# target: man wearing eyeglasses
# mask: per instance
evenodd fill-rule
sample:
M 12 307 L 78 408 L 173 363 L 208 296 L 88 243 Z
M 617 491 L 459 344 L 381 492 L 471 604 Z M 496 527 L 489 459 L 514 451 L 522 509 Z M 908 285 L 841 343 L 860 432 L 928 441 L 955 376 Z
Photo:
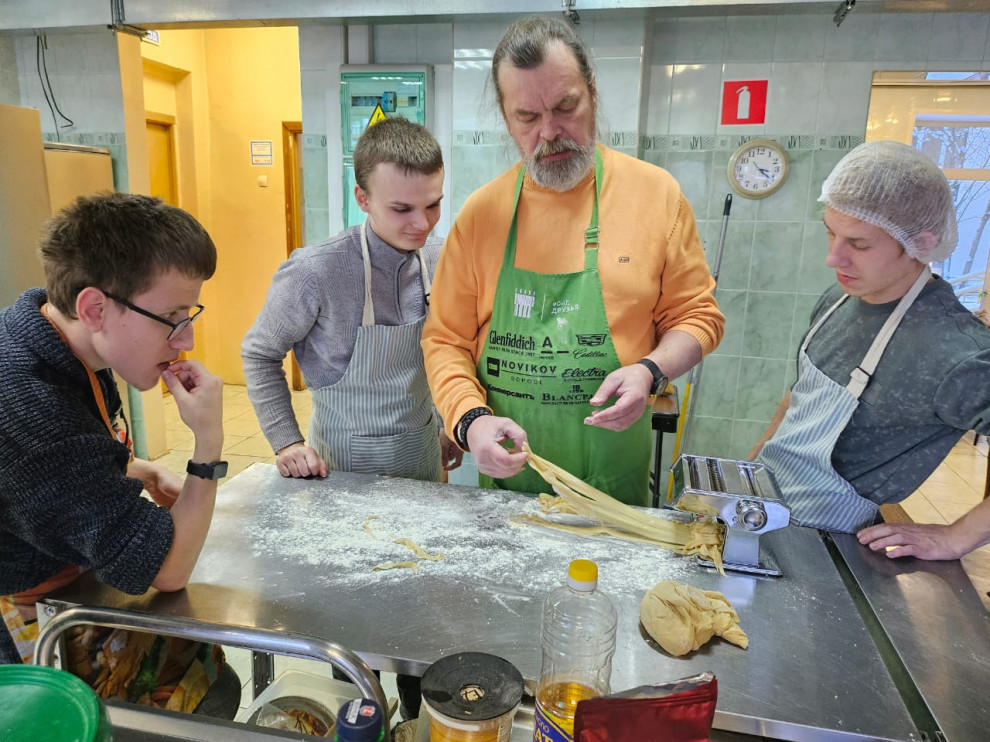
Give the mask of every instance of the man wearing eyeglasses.
M 0 628 L 0 663 L 29 661 L 35 645 L 34 601 L 91 569 L 101 581 L 133 595 L 152 587 L 168 592 L 183 589 L 197 560 L 210 526 L 218 479 L 223 475 L 222 382 L 195 360 L 179 360 L 181 352 L 193 349 L 193 322 L 204 309 L 199 302 L 201 285 L 214 274 L 217 250 L 205 230 L 187 213 L 148 196 L 111 194 L 79 199 L 50 222 L 40 246 L 47 287 L 28 290 L 0 314 L 0 537 L 0 603 L 6 628 Z M 180 416 L 196 437 L 185 481 L 158 465 L 132 457 L 113 371 L 135 388 L 148 391 L 162 379 L 175 399 Z M 141 496 L 146 489 L 154 503 Z

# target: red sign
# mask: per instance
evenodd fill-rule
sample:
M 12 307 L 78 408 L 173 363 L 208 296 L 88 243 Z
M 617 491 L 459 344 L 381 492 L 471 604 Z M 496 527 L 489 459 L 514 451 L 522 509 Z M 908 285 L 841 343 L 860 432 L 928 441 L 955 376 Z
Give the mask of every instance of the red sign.
M 723 93 L 721 115 L 721 125 L 748 124 L 765 124 L 768 80 L 758 80 L 728 81 L 723 82 Z

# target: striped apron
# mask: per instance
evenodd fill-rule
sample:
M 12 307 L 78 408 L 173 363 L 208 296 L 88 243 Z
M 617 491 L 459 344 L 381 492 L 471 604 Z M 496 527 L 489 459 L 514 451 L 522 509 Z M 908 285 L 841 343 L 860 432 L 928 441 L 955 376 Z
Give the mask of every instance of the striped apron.
M 426 314 L 416 322 L 393 326 L 375 325 L 371 286 L 371 265 L 365 225 L 361 226 L 361 243 L 365 281 L 365 295 L 363 316 L 352 355 L 344 375 L 334 384 L 312 391 L 312 413 L 309 428 L 309 442 L 332 469 L 440 482 L 442 472 L 437 421 L 427 382 L 420 340 Z M 430 294 L 431 284 L 423 259 L 417 251 L 425 297 Z
M 849 296 L 844 294 L 819 320 L 808 333 L 799 351 L 799 377 L 792 390 L 788 409 L 778 429 L 762 449 L 757 459 L 773 471 L 784 499 L 791 508 L 792 520 L 799 525 L 834 531 L 853 533 L 875 523 L 879 505 L 858 494 L 851 484 L 835 471 L 831 459 L 835 445 L 859 404 L 859 399 L 869 382 L 890 339 L 907 311 L 931 276 L 930 270 L 926 267 L 886 321 L 859 366 L 851 372 L 849 383 L 843 388 L 813 365 L 805 351 L 815 333 Z

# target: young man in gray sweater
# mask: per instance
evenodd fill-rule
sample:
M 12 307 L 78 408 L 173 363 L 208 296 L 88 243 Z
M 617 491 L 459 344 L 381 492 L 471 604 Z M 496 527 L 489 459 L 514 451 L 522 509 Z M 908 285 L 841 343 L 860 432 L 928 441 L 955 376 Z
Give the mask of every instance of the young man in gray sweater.
M 248 393 L 266 437 L 276 453 L 278 470 L 286 477 L 325 476 L 329 469 L 440 481 L 442 470 L 459 466 L 462 452 L 441 433 L 428 389 L 419 342 L 428 303 L 431 278 L 443 242 L 429 235 L 439 219 L 444 175 L 442 156 L 437 142 L 425 128 L 401 118 L 389 118 L 371 127 L 360 138 L 354 151 L 355 200 L 368 217 L 365 222 L 316 245 L 298 249 L 278 268 L 261 312 L 241 344 Z M 313 399 L 308 439 L 299 430 L 282 364 L 292 349 Z

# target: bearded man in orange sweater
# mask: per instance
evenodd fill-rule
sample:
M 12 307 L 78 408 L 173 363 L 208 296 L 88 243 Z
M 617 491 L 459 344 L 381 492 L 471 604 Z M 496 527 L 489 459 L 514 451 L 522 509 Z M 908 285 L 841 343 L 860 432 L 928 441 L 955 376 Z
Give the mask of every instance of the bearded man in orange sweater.
M 717 346 L 725 323 L 713 297 L 714 286 L 690 208 L 673 177 L 665 171 L 596 143 L 597 90 L 586 47 L 566 20 L 535 17 L 511 25 L 492 57 L 492 80 L 503 117 L 523 161 L 469 196 L 444 246 L 437 269 L 422 345 L 432 395 L 454 441 L 474 455 L 483 485 L 536 493 L 550 489 L 527 464 L 526 441 L 536 452 L 621 501 L 645 506 L 648 496 L 651 396 Z

